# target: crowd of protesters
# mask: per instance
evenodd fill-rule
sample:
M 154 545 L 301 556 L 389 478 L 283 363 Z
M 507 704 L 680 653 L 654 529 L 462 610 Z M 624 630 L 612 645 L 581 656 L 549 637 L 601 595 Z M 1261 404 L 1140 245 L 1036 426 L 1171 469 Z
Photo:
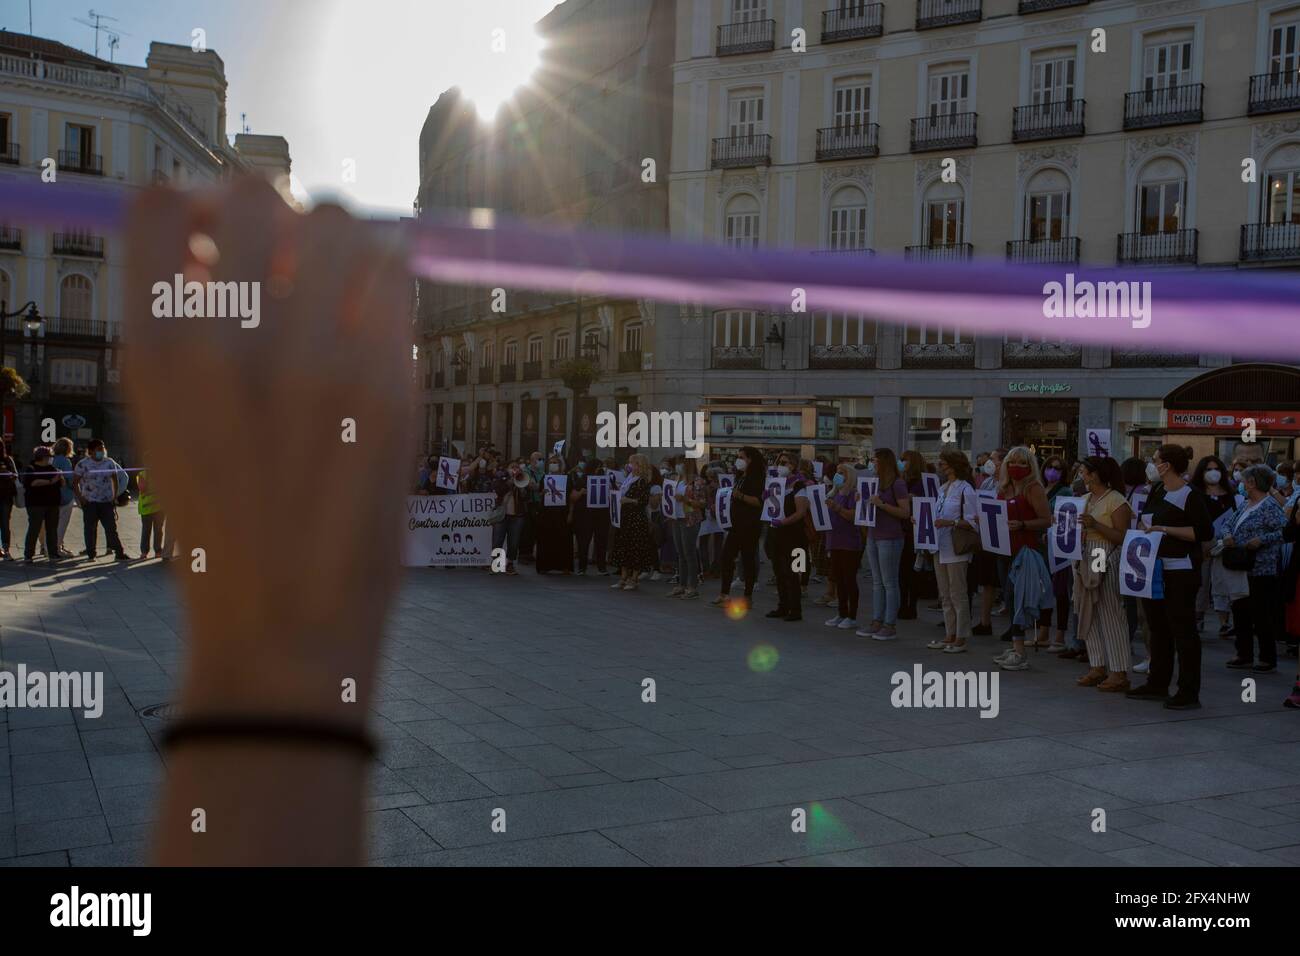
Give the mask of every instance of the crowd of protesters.
M 633 454 L 623 466 L 594 456 L 567 462 L 560 452 L 508 459 L 489 444 L 460 462 L 454 482 L 437 483 L 438 455 L 421 463 L 416 494 L 486 492 L 496 495 L 492 547 L 504 550 L 506 575 L 530 564 L 540 574 L 614 575 L 611 589 L 630 591 L 658 583 L 670 599 L 699 600 L 706 585 L 718 589 L 710 604 L 740 619 L 750 613 L 762 578 L 776 598 L 766 617 L 801 622 L 807 604 L 835 609 L 825 624 L 876 641 L 898 640 L 898 621 L 917 618 L 918 601 L 930 600 L 943 632 L 926 646 L 945 655 L 966 653 L 975 637 L 994 637 L 994 615 L 1010 620 L 1000 639 L 1008 645 L 993 661 L 1004 671 L 1028 670 L 1039 652 L 1087 666 L 1077 685 L 1183 710 L 1199 707 L 1202 631 L 1236 644 L 1229 668 L 1267 675 L 1277 671 L 1279 647 L 1295 657 L 1300 627 L 1300 499 L 1291 461 L 1267 465 L 1263 446 L 1241 443 L 1229 463 L 1212 454 L 1193 461 L 1191 449 L 1167 443 L 1145 459 L 1039 457 L 1025 446 L 984 451 L 973 462 L 958 448 L 946 448 L 931 460 L 914 450 L 875 449 L 864 462 L 835 462 L 743 447 L 727 462 Z M 1153 598 L 1126 597 L 1120 590 L 1120 546 L 1131 527 L 1161 533 Z M 1084 558 L 1050 570 L 1047 543 L 1057 498 L 1083 498 Z M 982 494 L 1006 501 L 1011 554 L 995 554 L 981 547 L 977 501 Z M 913 548 L 913 499 L 926 494 L 926 474 L 938 478 L 934 515 L 938 551 Z M 620 494 L 620 523 L 613 527 L 608 509 L 587 507 L 588 477 L 605 475 Z M 873 527 L 860 526 L 858 477 L 876 478 Z M 830 527 L 815 530 L 809 489 L 821 484 Z M 566 476 L 559 506 L 545 505 L 547 476 Z M 729 526 L 716 513 L 717 492 L 731 486 Z M 769 503 L 768 476 L 784 478 L 784 499 Z M 1300 678 L 1286 705 L 1300 707 Z
M 144 467 L 131 469 L 135 476 L 110 456 L 104 441 L 92 438 L 79 448 L 67 437 L 34 448 L 26 461 L 17 461 L 6 444 L 0 441 L 0 561 L 17 561 L 12 534 L 12 514 L 17 507 L 26 510 L 27 529 L 22 558 L 29 564 L 42 557 L 53 563 L 79 557 L 91 562 L 99 557 L 99 531 L 103 531 L 104 554 L 112 553 L 118 561 L 146 560 L 153 556 L 165 561 L 174 556 L 174 545 L 167 531 L 165 512 Z M 117 509 L 131 504 L 133 487 L 135 504 L 141 519 L 142 532 L 138 555 L 133 559 L 120 539 Z M 66 537 L 74 511 L 81 511 L 84 548 L 76 554 L 66 546 Z

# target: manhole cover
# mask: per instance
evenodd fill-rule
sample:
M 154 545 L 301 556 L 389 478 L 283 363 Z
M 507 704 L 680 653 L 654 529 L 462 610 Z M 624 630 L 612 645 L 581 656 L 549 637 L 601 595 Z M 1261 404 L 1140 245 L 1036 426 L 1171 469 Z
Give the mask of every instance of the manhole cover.
M 177 709 L 175 704 L 168 703 L 162 703 L 148 706 L 138 711 L 138 716 L 143 719 L 148 719 L 164 721 L 174 717 Z

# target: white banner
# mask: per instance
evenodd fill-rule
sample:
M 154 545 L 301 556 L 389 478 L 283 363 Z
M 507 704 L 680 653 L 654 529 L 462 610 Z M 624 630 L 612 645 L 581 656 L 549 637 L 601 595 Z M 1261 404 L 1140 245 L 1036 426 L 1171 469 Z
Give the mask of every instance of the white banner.
M 764 494 L 765 500 L 763 515 L 763 520 L 769 522 L 782 518 L 784 514 L 784 499 L 786 492 L 786 478 L 777 476 L 767 478 Z
M 562 474 L 547 474 L 544 479 L 543 505 L 547 507 L 564 507 L 567 503 L 567 476 Z
M 1083 529 L 1079 521 L 1086 510 L 1087 498 L 1061 496 L 1056 498 L 1054 505 L 1054 519 L 1049 534 L 1051 544 L 1060 558 L 1068 560 L 1080 560 L 1083 556 Z
M 435 484 L 437 488 L 454 492 L 458 490 L 459 476 L 461 463 L 459 459 L 440 457 L 438 463 L 435 479 Z
M 857 480 L 857 503 L 855 519 L 855 525 L 859 526 L 874 527 L 876 522 L 876 507 L 870 504 L 870 499 L 878 494 L 879 481 L 877 477 L 865 476 L 859 476 Z
M 934 498 L 926 497 L 920 497 L 911 499 L 913 521 L 914 549 L 918 551 L 938 552 L 939 548 L 935 523 L 935 518 L 937 511 L 937 502 Z
M 1159 544 L 1165 533 L 1128 530 L 1122 544 L 1120 555 L 1121 566 L 1120 591 L 1122 595 L 1151 599 Z
M 609 508 L 609 480 L 607 475 L 596 475 L 587 477 L 587 508 Z
M 415 567 L 444 566 L 486 566 L 491 562 L 492 525 L 488 521 L 496 506 L 496 495 L 490 493 L 428 496 L 407 496 L 408 523 L 403 543 L 403 565 Z
M 1011 556 L 1011 547 L 1007 505 L 1005 500 L 981 496 L 976 506 L 982 547 L 985 551 L 1005 556 Z
M 810 510 L 814 527 L 817 531 L 829 531 L 831 527 L 831 520 L 826 501 L 826 490 L 821 484 L 813 484 L 808 486 Z
M 732 526 L 731 511 L 733 488 L 729 487 L 723 487 L 718 490 L 715 497 L 715 512 L 718 525 L 723 530 L 730 530 Z

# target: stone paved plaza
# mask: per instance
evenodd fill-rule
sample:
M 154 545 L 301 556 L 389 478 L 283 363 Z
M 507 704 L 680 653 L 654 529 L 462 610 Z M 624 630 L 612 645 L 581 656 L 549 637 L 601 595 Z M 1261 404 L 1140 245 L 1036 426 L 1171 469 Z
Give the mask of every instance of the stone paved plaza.
M 902 625 L 898 642 L 881 644 L 821 625 L 830 610 L 808 607 L 802 624 L 766 620 L 773 589 L 761 588 L 754 616 L 738 622 L 703 604 L 668 599 L 668 585 L 644 583 L 636 594 L 610 591 L 608 578 L 539 576 L 526 566 L 515 579 L 473 570 L 409 570 L 389 628 L 372 724 L 384 751 L 370 778 L 370 858 L 375 864 L 438 865 L 1280 865 L 1300 863 L 1300 715 L 1281 708 L 1295 661 L 1285 657 L 1282 674 L 1259 677 L 1259 703 L 1241 703 L 1240 675 L 1224 670 L 1231 644 L 1206 636 L 1204 710 L 1182 713 L 1073 686 L 1081 666 L 1039 654 L 1028 672 L 1001 674 L 1000 715 L 982 720 L 975 710 L 893 708 L 890 676 L 921 662 L 929 669 L 987 670 L 1004 644 L 977 637 L 973 654 L 948 658 L 923 648 L 939 631 L 934 610 Z M 65 710 L 0 710 L 0 861 L 8 865 L 116 865 L 142 862 L 164 766 L 156 746 L 161 724 L 137 712 L 171 699 L 184 652 L 181 610 L 164 564 L 117 564 L 103 559 L 50 572 L 44 565 L 0 564 L 0 654 L 6 667 L 105 671 L 107 704 L 98 720 Z M 765 644 L 778 652 L 770 670 L 752 667 L 751 652 Z M 127 548 L 137 554 L 138 523 L 123 509 Z M 807 833 L 791 832 L 795 808 L 807 810 Z M 1107 832 L 1090 830 L 1094 808 L 1107 811 Z M 75 515 L 66 544 L 80 551 L 80 515 Z M 642 680 L 656 681 L 656 702 L 642 703 Z M 506 833 L 492 832 L 493 810 L 506 810 Z

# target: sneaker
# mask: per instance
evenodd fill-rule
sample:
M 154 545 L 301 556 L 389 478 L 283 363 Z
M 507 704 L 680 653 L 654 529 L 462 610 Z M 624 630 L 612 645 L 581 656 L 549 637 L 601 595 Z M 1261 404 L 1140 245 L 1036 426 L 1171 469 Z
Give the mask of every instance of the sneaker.
M 1139 687 L 1128 691 L 1125 695 L 1128 699 L 1155 701 L 1163 701 L 1169 698 L 1166 691 L 1153 687 L 1150 683 L 1146 683 Z
M 997 664 L 1000 664 L 1015 653 L 1013 648 L 1008 648 L 1000 654 L 992 658 L 993 662 Z
M 1300 709 L 1300 682 L 1297 682 L 1293 687 L 1289 696 L 1283 702 L 1283 706 L 1292 709 Z
M 869 637 L 874 635 L 881 626 L 880 621 L 873 621 L 856 631 L 856 636 L 863 637 Z
M 838 629 L 852 630 L 856 628 L 856 620 L 853 618 L 846 617 L 841 619 L 840 623 L 837 625 Z
M 892 641 L 897 639 L 896 629 L 893 626 L 883 625 L 872 635 L 872 640 L 883 641 Z
M 686 589 L 679 597 L 684 600 L 698 599 L 699 595 L 699 591 L 695 589 Z
M 610 585 L 610 589 L 621 589 L 624 583 L 621 578 L 614 583 Z
M 1058 642 L 1052 642 L 1044 649 L 1048 652 L 1058 654 L 1066 650 L 1066 645 Z
M 709 602 L 709 606 L 718 607 L 726 607 L 730 599 L 729 595 L 720 595 L 720 596 Z
M 838 627 L 843 620 L 846 620 L 838 615 L 829 619 L 824 622 L 825 626 L 832 627 Z
M 1149 670 L 1149 660 L 1145 660 L 1135 665 L 1134 665 L 1132 669 L 1134 673 L 1147 674 Z
M 964 642 L 947 645 L 943 650 L 943 653 L 948 654 L 958 654 L 967 652 L 968 648 Z
M 663 575 L 657 570 L 652 573 L 643 572 L 639 577 L 639 580 L 645 580 L 647 579 L 653 582 L 661 581 Z
M 927 649 L 942 651 L 948 647 L 951 646 L 952 642 L 944 641 L 932 641 L 927 644 Z
M 1189 710 L 1200 709 L 1201 705 L 1198 699 L 1189 695 L 1185 695 L 1181 692 L 1165 700 L 1164 705 L 1164 709 L 1179 710 Z
M 998 663 L 1001 670 L 1012 671 L 1021 671 L 1029 669 L 1030 665 L 1023 654 L 1017 653 L 1013 650 Z
M 673 588 L 668 594 L 669 597 L 677 597 L 684 593 L 686 589 L 680 585 Z

